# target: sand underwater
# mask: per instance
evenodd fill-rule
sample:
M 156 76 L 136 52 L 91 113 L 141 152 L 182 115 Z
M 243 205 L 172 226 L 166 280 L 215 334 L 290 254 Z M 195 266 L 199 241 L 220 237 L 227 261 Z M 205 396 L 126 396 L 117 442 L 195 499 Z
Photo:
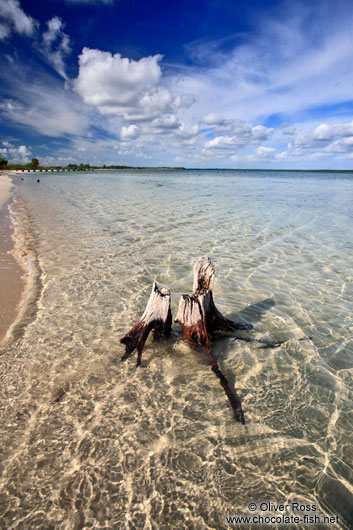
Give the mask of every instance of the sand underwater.
M 243 526 L 228 517 L 244 515 L 255 517 L 245 527 L 261 528 L 269 517 L 286 515 L 300 518 L 288 528 L 308 528 L 310 516 L 318 516 L 311 528 L 351 528 L 353 523 L 353 343 L 352 339 L 353 291 L 353 174 L 335 173 L 188 170 L 182 171 L 100 171 L 84 173 L 42 173 L 38 184 L 34 175 L 15 180 L 8 202 L 18 263 L 22 263 L 26 297 L 18 320 L 0 346 L 0 528 L 219 529 Z M 284 341 L 277 349 L 239 340 L 236 334 L 220 335 L 211 347 L 217 362 L 241 401 L 246 425 L 235 422 L 227 399 L 204 354 L 191 349 L 182 339 L 180 325 L 174 324 L 170 340 L 147 341 L 140 368 L 135 368 L 136 356 L 120 363 L 124 349 L 119 340 L 142 315 L 154 280 L 171 290 L 174 319 L 181 293 L 192 293 L 192 264 L 200 256 L 209 255 L 216 268 L 213 300 L 226 317 L 249 322 L 254 325 L 253 337 Z M 280 527 L 280 520 L 273 519 L 269 527 Z

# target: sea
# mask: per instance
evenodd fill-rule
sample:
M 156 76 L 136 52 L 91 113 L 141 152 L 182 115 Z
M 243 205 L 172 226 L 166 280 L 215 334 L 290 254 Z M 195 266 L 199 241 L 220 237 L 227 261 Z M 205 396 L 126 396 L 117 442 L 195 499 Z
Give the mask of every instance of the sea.
M 194 170 L 104 170 L 87 172 L 27 174 L 15 180 L 14 196 L 9 208 L 14 231 L 15 254 L 25 271 L 27 290 L 18 319 L 0 350 L 0 527 L 6 529 L 131 529 L 327 528 L 353 528 L 353 173 L 337 172 Z M 241 404 L 246 424 L 236 422 L 226 395 L 201 348 L 195 350 L 183 341 L 180 325 L 174 323 L 169 339 L 149 337 L 142 354 L 142 365 L 136 369 L 136 353 L 121 363 L 124 347 L 119 341 L 142 316 L 154 282 L 171 290 L 171 306 L 174 319 L 182 293 L 192 293 L 193 265 L 200 256 L 209 256 L 216 270 L 213 295 L 216 306 L 226 318 L 251 323 L 254 330 L 217 335 L 209 348 Z

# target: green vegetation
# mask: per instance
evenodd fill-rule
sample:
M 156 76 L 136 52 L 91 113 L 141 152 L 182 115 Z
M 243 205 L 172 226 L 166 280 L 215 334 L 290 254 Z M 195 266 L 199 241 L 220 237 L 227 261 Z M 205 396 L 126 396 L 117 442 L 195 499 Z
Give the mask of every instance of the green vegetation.
M 33 158 L 30 163 L 24 164 L 8 164 L 7 160 L 0 158 L 0 168 L 3 169 L 26 170 L 53 171 L 84 171 L 105 169 L 108 170 L 164 170 L 170 169 L 177 170 L 182 170 L 186 168 L 182 167 L 139 167 L 120 165 L 114 165 L 92 166 L 89 164 L 79 163 L 81 164 L 74 164 L 70 163 L 65 166 L 42 166 L 37 158 Z
M 38 169 L 39 167 L 39 160 L 37 158 L 33 158 L 30 163 L 26 165 L 29 169 Z

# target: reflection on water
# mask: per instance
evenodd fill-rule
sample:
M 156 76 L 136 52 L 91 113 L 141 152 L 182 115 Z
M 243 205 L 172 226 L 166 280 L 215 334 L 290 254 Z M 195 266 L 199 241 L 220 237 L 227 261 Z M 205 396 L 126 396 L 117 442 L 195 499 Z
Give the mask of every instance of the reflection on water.
M 340 521 L 331 528 L 349 528 L 353 520 L 352 441 L 352 402 L 353 360 L 352 327 L 353 278 L 351 270 L 353 181 L 348 175 L 209 171 L 155 172 L 41 175 L 40 186 L 30 179 L 18 185 L 17 194 L 27 201 L 27 209 L 12 208 L 17 221 L 30 212 L 34 223 L 35 249 L 41 274 L 41 291 L 22 334 L 1 352 L 1 435 L 0 519 L 4 528 L 227 528 L 226 515 L 249 514 L 248 503 L 269 502 L 293 506 L 292 502 L 317 505 L 317 515 L 338 515 Z M 285 341 L 279 348 L 268 348 L 221 335 L 212 348 L 221 369 L 241 400 L 247 425 L 234 422 L 228 401 L 202 352 L 192 351 L 182 340 L 179 326 L 174 326 L 171 340 L 156 342 L 149 338 L 143 354 L 142 369 L 136 369 L 134 357 L 123 364 L 119 360 L 124 348 L 118 340 L 140 318 L 154 279 L 171 289 L 173 316 L 181 294 L 192 290 L 192 265 L 197 256 L 210 255 L 216 267 L 214 296 L 217 307 L 230 319 L 250 321 L 254 326 L 253 337 Z M 306 528 L 302 521 L 292 527 Z

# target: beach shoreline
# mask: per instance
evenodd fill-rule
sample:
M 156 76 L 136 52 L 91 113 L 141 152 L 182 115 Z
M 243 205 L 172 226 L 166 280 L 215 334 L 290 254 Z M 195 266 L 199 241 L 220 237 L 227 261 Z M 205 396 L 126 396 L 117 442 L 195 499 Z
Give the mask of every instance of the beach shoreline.
M 13 200 L 14 185 L 11 178 L 13 172 L 3 170 L 0 174 L 0 231 L 1 235 L 0 242 L 0 297 L 1 301 L 0 308 L 0 346 L 3 346 L 11 336 L 11 330 L 19 318 L 26 294 L 26 283 L 24 275 L 24 270 L 15 256 L 14 228 L 9 209 L 9 207 Z

